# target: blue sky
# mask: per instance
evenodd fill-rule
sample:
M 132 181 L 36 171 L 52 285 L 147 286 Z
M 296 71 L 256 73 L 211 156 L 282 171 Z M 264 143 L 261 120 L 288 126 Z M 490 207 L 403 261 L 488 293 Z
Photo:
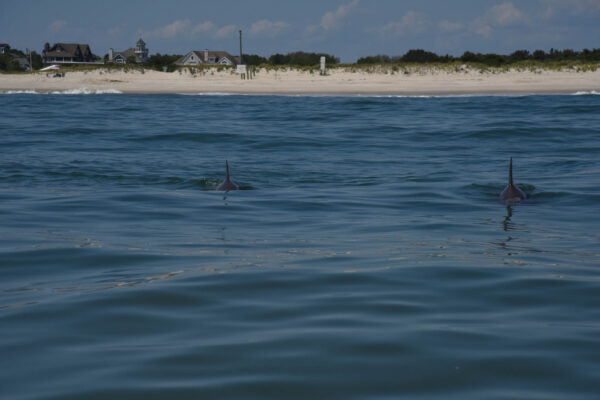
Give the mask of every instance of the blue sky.
M 0 41 L 19 49 L 32 48 L 40 52 L 45 42 L 69 42 L 88 43 L 96 55 L 103 56 L 111 47 L 118 51 L 132 47 L 140 36 L 145 40 L 151 53 L 183 54 L 190 50 L 223 50 L 238 54 L 238 29 L 244 31 L 244 52 L 268 56 L 277 52 L 285 53 L 300 50 L 332 53 L 346 62 L 353 62 L 361 56 L 378 54 L 401 55 L 410 49 L 421 48 L 443 54 L 459 55 L 466 51 L 508 53 L 518 49 L 532 50 L 600 48 L 600 0 L 437 0 L 303 0 L 299 1 L 275 0 L 228 0 L 212 1 L 190 0 L 153 1 L 129 0 L 27 0 L 0 0 Z

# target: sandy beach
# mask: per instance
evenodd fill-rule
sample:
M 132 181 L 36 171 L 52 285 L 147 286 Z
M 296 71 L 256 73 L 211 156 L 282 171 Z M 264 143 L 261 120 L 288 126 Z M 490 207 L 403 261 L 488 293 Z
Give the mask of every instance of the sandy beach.
M 45 73 L 23 74 L 0 74 L 0 91 L 5 93 L 16 91 L 33 91 L 44 93 L 56 91 L 66 92 L 165 93 L 229 93 L 252 94 L 350 94 L 413 95 L 491 94 L 557 93 L 600 92 L 600 70 L 581 72 L 572 70 L 564 71 L 545 70 L 529 71 L 483 71 L 462 67 L 457 70 L 439 70 L 423 68 L 412 71 L 367 71 L 358 69 L 342 68 L 331 69 L 326 76 L 299 70 L 274 70 L 258 69 L 253 79 L 243 80 L 232 71 L 216 69 L 192 72 L 186 69 L 169 73 L 146 70 L 132 69 L 128 71 L 103 69 L 69 72 L 62 78 L 55 78 Z

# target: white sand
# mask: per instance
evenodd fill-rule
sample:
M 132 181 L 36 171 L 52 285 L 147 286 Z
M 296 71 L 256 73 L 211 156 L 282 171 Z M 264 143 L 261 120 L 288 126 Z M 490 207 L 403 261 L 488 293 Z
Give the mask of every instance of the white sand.
M 256 94 L 380 94 L 384 95 L 481 94 L 556 93 L 600 92 L 600 68 L 592 72 L 560 71 L 535 71 L 481 72 L 477 70 L 464 69 L 457 71 L 433 70 L 421 69 L 405 75 L 402 71 L 394 73 L 355 71 L 339 68 L 330 70 L 327 76 L 297 70 L 279 71 L 258 70 L 254 79 L 241 81 L 240 76 L 228 70 L 209 70 L 194 75 L 187 71 L 168 73 L 147 70 L 143 73 L 139 70 L 121 71 L 96 70 L 85 72 L 67 72 L 64 78 L 47 77 L 45 73 L 23 74 L 0 74 L 0 91 L 33 90 L 42 93 L 52 91 L 117 91 L 125 93 L 233 93 Z

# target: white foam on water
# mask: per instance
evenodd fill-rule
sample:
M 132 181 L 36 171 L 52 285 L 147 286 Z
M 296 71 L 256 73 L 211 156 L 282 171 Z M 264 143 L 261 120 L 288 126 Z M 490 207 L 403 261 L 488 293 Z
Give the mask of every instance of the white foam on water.
M 227 96 L 244 95 L 242 94 L 233 93 L 217 92 L 206 92 L 204 93 L 178 93 L 179 95 L 194 96 Z
M 597 90 L 592 90 L 590 91 L 578 91 L 575 93 L 572 94 L 574 95 L 600 95 L 600 92 L 595 91 Z
M 110 88 L 106 89 L 89 89 L 86 87 L 81 88 L 60 90 L 40 92 L 32 89 L 28 90 L 9 90 L 0 92 L 2 94 L 54 94 L 52 95 L 61 94 L 67 94 L 71 95 L 84 94 L 120 94 L 124 93 L 115 89 Z
M 118 90 L 109 88 L 110 89 L 89 89 L 86 87 L 82 87 L 84 88 L 70 89 L 55 91 L 51 91 L 47 94 L 66 94 L 71 95 L 86 94 L 122 94 L 122 92 Z
M 39 94 L 39 93 L 32 89 L 30 90 L 8 90 L 1 93 L 5 94 Z

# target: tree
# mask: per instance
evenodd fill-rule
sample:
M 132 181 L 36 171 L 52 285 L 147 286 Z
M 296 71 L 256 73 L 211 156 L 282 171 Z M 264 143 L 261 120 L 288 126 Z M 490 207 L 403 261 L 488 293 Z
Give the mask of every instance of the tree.
M 420 49 L 409 50 L 401 59 L 404 62 L 423 63 L 427 63 L 436 62 L 440 61 L 440 57 L 437 54 Z
M 0 70 L 7 71 L 23 71 L 18 61 L 14 59 L 13 55 L 9 53 L 5 53 L 7 54 L 1 54 L 0 57 Z
M 386 55 L 374 55 L 376 56 L 372 56 L 362 57 L 357 60 L 357 64 L 371 64 L 388 63 L 392 62 L 392 60 L 390 56 Z
M 136 59 L 134 55 L 131 55 L 126 58 L 126 62 L 129 64 L 136 64 Z
M 248 54 L 243 54 L 243 58 L 244 62 L 248 65 L 255 65 L 266 64 L 269 62 L 267 58 L 258 55 Z
M 522 61 L 527 60 L 531 58 L 529 51 L 525 50 L 518 50 L 514 52 L 513 52 L 509 57 L 511 61 Z
M 178 60 L 182 55 L 162 55 L 159 53 L 156 54 L 151 56 L 148 61 L 149 66 L 154 69 L 161 71 L 165 65 L 168 69 L 168 71 L 172 71 L 175 69 L 174 62 Z
M 542 50 L 535 50 L 533 53 L 533 58 L 536 60 L 540 61 L 545 60 L 547 56 L 545 52 Z
M 41 69 L 43 65 L 43 61 L 42 58 L 37 52 L 33 51 L 32 50 L 31 56 L 32 64 L 32 69 Z

